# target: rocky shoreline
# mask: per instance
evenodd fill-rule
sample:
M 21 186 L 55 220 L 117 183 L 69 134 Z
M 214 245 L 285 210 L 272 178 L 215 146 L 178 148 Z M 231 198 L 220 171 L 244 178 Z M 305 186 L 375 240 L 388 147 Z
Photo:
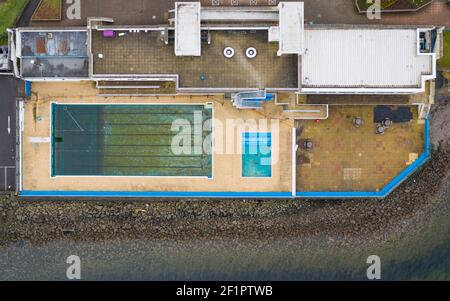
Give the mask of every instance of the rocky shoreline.
M 147 201 L 127 202 L 95 201 L 45 202 L 30 202 L 20 201 L 13 195 L 0 196 L 0 245 L 5 246 L 22 241 L 40 244 L 52 241 L 64 240 L 94 242 L 111 239 L 145 239 L 170 241 L 227 239 L 234 240 L 309 240 L 320 237 L 340 247 L 352 247 L 369 242 L 382 242 L 411 231 L 436 212 L 450 206 L 449 194 L 450 152 L 449 101 L 444 99 L 434 107 L 431 127 L 433 144 L 438 147 L 433 152 L 432 157 L 428 163 L 384 200 L 276 200 L 272 201 L 240 200 Z

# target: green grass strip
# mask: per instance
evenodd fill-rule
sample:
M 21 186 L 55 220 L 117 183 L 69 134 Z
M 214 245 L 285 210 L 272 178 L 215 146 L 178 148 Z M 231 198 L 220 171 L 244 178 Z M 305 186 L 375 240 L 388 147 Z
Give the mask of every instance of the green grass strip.
M 7 34 L 6 29 L 9 28 L 14 27 L 23 10 L 28 2 L 28 0 L 7 0 L 7 1 L 0 3 L 0 45 L 7 44 Z
M 443 34 L 443 39 L 444 55 L 438 62 L 438 66 L 442 68 L 450 68 L 450 30 L 446 30 Z

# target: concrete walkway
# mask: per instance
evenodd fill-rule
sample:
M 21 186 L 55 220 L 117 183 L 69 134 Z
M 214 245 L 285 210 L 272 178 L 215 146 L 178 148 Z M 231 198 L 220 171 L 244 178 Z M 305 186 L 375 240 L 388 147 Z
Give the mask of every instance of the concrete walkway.
M 436 25 L 450 27 L 450 5 L 446 5 L 447 0 L 436 0 L 428 6 L 417 12 L 382 13 L 380 20 L 371 20 L 363 13 L 358 12 L 353 0 L 337 0 L 333 1 L 323 0 L 304 0 L 305 4 L 305 18 L 307 22 L 311 22 L 319 24 L 373 24 L 398 25 Z
M 450 26 L 450 5 L 446 5 L 446 0 L 437 0 L 419 12 L 387 13 L 382 14 L 382 20 L 369 20 L 365 14 L 359 14 L 353 0 L 304 0 L 305 6 L 305 20 L 309 22 L 325 24 L 410 24 L 421 25 L 426 24 Z M 116 24 L 129 25 L 160 24 L 165 24 L 167 19 L 167 11 L 174 8 L 174 4 L 175 0 L 154 0 L 150 1 L 134 0 L 125 0 L 126 6 L 123 0 L 81 0 L 81 19 L 77 20 L 68 20 L 66 16 L 66 12 L 69 6 L 67 0 L 63 0 L 63 20 L 59 22 L 32 22 L 31 26 L 85 26 L 87 21 L 87 17 L 112 17 Z
M 29 26 L 30 20 L 33 14 L 40 2 L 40 0 L 30 0 L 25 8 L 16 25 L 18 27 L 25 27 Z
M 424 8 L 420 11 L 411 13 L 387 13 L 382 16 L 381 23 L 384 24 L 404 24 L 427 25 L 437 25 L 441 26 L 450 27 L 450 5 L 446 4 L 447 0 L 436 0 L 428 6 Z
M 15 188 L 15 169 L 16 163 L 15 159 L 16 153 L 16 112 L 17 80 L 9 76 L 0 76 L 0 102 L 0 194 L 5 191 L 13 191 Z

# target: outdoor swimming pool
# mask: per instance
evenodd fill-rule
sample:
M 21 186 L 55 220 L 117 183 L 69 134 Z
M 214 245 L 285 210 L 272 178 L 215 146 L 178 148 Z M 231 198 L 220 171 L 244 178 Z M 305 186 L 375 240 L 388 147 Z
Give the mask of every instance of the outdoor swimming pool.
M 152 105 L 139 105 L 129 104 L 125 105 L 79 104 L 74 105 L 52 103 L 52 141 L 51 170 L 52 177 L 59 176 L 155 176 L 212 177 L 212 156 L 202 150 L 200 154 L 193 149 L 198 145 L 203 146 L 206 136 L 211 134 L 211 129 L 201 131 L 201 141 L 195 137 L 194 127 L 199 125 L 201 130 L 204 121 L 212 118 L 212 105 L 180 105 L 176 104 Z M 184 142 L 189 142 L 192 152 L 175 153 L 172 146 L 173 138 L 180 133 L 172 128 L 173 122 L 181 119 L 184 124 L 189 124 L 192 130 L 190 133 L 183 133 Z
M 271 133 L 247 132 L 242 134 L 242 177 L 272 177 L 271 150 L 272 145 L 271 137 Z

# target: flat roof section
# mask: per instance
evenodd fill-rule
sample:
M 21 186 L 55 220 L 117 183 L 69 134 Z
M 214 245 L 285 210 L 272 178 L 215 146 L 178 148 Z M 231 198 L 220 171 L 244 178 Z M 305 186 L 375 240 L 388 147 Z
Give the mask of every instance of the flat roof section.
M 280 31 L 279 48 L 278 55 L 286 54 L 303 54 L 304 34 L 304 2 L 280 2 L 278 6 L 279 8 L 279 27 Z
M 55 31 L 20 31 L 20 42 L 21 44 L 19 56 L 21 59 L 21 75 L 25 78 L 87 78 L 88 76 L 87 36 L 87 30 L 71 31 Z
M 200 2 L 175 2 L 175 54 L 178 56 L 201 56 L 201 33 L 200 26 L 201 22 L 200 17 Z
M 21 57 L 83 57 L 87 56 L 87 30 L 82 31 L 20 31 L 21 41 Z
M 50 58 L 23 58 L 21 67 L 22 69 L 21 74 L 24 79 L 38 78 L 88 78 L 88 69 L 89 63 L 87 57 L 83 58 L 55 57 Z
M 221 21 L 223 22 L 234 21 L 243 22 L 241 21 L 250 22 L 278 22 L 279 18 L 279 14 L 277 9 L 272 7 L 251 6 L 245 7 L 235 7 L 213 6 L 211 7 L 202 7 L 201 12 L 201 21 L 205 22 L 214 21 L 216 22 Z
M 433 60 L 431 54 L 419 55 L 418 50 L 417 30 L 412 29 L 309 29 L 305 30 L 305 52 L 302 58 L 302 75 L 301 82 L 303 88 L 422 88 L 422 76 L 433 75 Z
M 92 34 L 93 76 L 105 78 L 109 75 L 123 75 L 127 77 L 134 75 L 151 74 L 158 75 L 179 74 L 179 87 L 189 89 L 201 88 L 218 89 L 242 89 L 261 88 L 298 89 L 298 55 L 277 56 L 278 44 L 268 42 L 268 30 L 245 30 L 211 31 L 211 44 L 202 44 L 202 55 L 198 57 L 192 57 L 174 56 L 173 45 L 166 45 L 162 39 L 160 31 L 136 32 L 129 32 L 124 36 L 113 38 L 105 38 L 100 31 L 93 30 Z M 251 59 L 246 57 L 245 52 L 248 47 L 254 47 L 257 51 L 256 57 Z M 226 47 L 232 47 L 235 51 L 235 55 L 231 58 L 225 58 L 223 52 Z M 102 59 L 98 55 L 102 53 Z

